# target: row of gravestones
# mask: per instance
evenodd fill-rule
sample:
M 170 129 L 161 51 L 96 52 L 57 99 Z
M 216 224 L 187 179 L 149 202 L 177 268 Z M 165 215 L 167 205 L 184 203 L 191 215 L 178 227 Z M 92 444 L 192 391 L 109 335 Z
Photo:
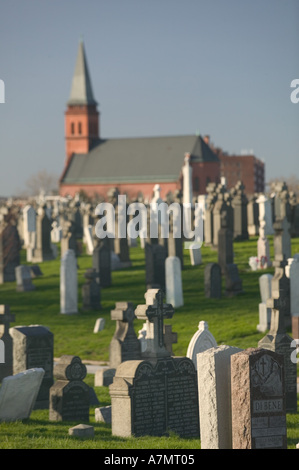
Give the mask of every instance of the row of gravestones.
M 145 295 L 146 304 L 138 306 L 134 311 L 131 304 L 117 304 L 111 315 L 118 323 L 116 332 L 121 332 L 117 339 L 121 350 L 113 381 L 110 387 L 112 419 L 112 434 L 121 436 L 136 435 L 162 435 L 171 430 L 184 437 L 199 437 L 199 416 L 202 444 L 212 447 L 205 440 L 206 435 L 218 440 L 218 448 L 224 445 L 215 431 L 211 433 L 211 419 L 205 422 L 205 415 L 221 421 L 225 429 L 232 427 L 232 432 L 225 434 L 232 437 L 233 447 L 263 447 L 286 448 L 285 412 L 297 411 L 296 364 L 290 361 L 290 337 L 285 333 L 284 320 L 285 299 L 280 297 L 273 302 L 271 331 L 258 344 L 263 349 L 240 351 L 235 348 L 217 347 L 206 335 L 206 348 L 213 356 L 215 374 L 209 373 L 209 380 L 203 380 L 202 374 L 207 374 L 207 366 L 201 364 L 202 351 L 197 352 L 194 347 L 200 334 L 195 335 L 190 344 L 190 358 L 174 358 L 164 345 L 163 318 L 172 318 L 174 311 L 172 306 L 163 302 L 163 291 L 151 288 Z M 37 400 L 40 406 L 45 406 L 50 385 L 49 419 L 89 421 L 89 389 L 83 381 L 87 370 L 77 356 L 63 356 L 56 366 L 56 383 L 52 385 L 52 379 L 49 375 L 53 362 L 53 336 L 46 328 L 37 327 L 18 327 L 11 329 L 14 342 L 14 359 L 23 370 L 30 370 L 33 364 L 43 364 L 43 369 L 38 368 L 37 373 L 44 374 Z M 133 345 L 135 339 L 132 326 L 134 316 L 147 322 L 147 342 L 145 351 L 141 354 Z M 219 396 L 231 398 L 231 406 L 224 408 L 227 414 L 224 420 Z M 6 311 L 1 319 L 7 329 L 7 323 L 14 318 Z M 238 437 L 244 427 L 248 431 L 243 440 Z M 223 432 L 220 423 L 215 427 L 213 422 L 212 430 L 217 428 L 219 434 Z M 218 390 L 217 397 L 207 392 L 210 386 L 213 391 Z M 245 411 L 241 400 L 245 397 L 248 404 Z M 126 335 L 123 335 L 123 324 L 127 324 Z M 216 381 L 222 383 L 223 389 L 215 386 Z M 197 359 L 197 373 L 193 360 L 195 355 Z M 227 358 L 236 353 L 230 364 Z M 6 379 L 4 391 L 8 395 Z M 41 337 L 48 336 L 48 343 Z M 274 430 L 274 422 L 279 423 Z M 231 394 L 228 386 L 231 382 Z M 247 427 L 248 420 L 252 425 Z M 234 412 L 238 419 L 234 420 Z

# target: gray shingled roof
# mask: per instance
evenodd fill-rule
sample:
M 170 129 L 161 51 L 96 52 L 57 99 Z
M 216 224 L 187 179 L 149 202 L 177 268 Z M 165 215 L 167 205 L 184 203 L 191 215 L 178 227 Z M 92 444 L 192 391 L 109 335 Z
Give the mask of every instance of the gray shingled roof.
M 101 140 L 88 154 L 75 154 L 71 160 L 69 166 L 65 171 L 62 183 L 91 183 L 118 183 L 125 182 L 129 183 L 138 182 L 172 182 L 178 180 L 184 161 L 185 152 L 191 153 L 191 162 L 215 162 L 219 161 L 217 156 L 203 140 L 200 136 L 186 136 L 130 138 L 125 138 Z

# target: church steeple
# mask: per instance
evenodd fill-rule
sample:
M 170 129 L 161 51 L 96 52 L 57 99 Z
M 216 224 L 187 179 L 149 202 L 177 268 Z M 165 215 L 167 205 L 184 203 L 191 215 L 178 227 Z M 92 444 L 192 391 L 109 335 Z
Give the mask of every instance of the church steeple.
M 91 82 L 87 63 L 83 41 L 81 40 L 79 44 L 78 54 L 73 77 L 71 91 L 69 100 L 67 104 L 70 105 L 97 105 L 97 102 L 94 100 Z
M 94 97 L 86 57 L 83 41 L 81 40 L 79 44 L 77 58 L 71 88 L 70 96 L 67 105 L 67 109 L 65 113 L 65 127 L 66 149 L 66 165 L 74 153 L 79 153 L 86 154 L 99 139 L 99 113 L 97 110 L 97 103 Z

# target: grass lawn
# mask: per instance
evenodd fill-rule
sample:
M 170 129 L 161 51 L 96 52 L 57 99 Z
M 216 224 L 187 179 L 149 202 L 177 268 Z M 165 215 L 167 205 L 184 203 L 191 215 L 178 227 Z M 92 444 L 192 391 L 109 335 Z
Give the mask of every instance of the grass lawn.
M 110 311 L 114 308 L 117 301 L 132 301 L 135 306 L 145 303 L 144 295 L 145 291 L 144 252 L 140 247 L 131 248 L 132 268 L 112 272 L 112 287 L 102 289 L 101 295 L 102 309 L 98 311 L 81 311 L 81 288 L 85 281 L 84 272 L 92 266 L 92 257 L 83 253 L 78 259 L 79 315 L 60 315 L 59 271 L 60 267 L 60 258 L 39 264 L 44 276 L 32 280 L 37 289 L 30 292 L 16 292 L 16 283 L 7 283 L 0 285 L 1 304 L 8 304 L 16 319 L 12 326 L 39 324 L 49 327 L 54 335 L 54 355 L 56 359 L 64 354 L 77 355 L 83 360 L 109 362 L 109 345 L 115 330 L 115 322 L 110 319 Z M 203 264 L 191 267 L 188 250 L 184 252 L 183 288 L 184 294 L 184 306 L 177 309 L 172 319 L 165 322 L 172 325 L 172 331 L 178 333 L 178 341 L 173 346 L 174 355 L 185 357 L 190 339 L 197 330 L 199 321 L 205 320 L 218 345 L 224 344 L 241 348 L 256 347 L 264 334 L 257 331 L 256 327 L 259 321 L 258 306 L 260 299 L 258 278 L 262 274 L 275 272 L 272 268 L 262 271 L 251 272 L 248 263 L 249 256 L 256 256 L 257 238 L 253 237 L 248 242 L 234 242 L 235 259 L 243 284 L 244 294 L 233 298 L 207 299 L 204 294 L 204 267 L 207 262 L 217 262 L 217 252 L 208 247 L 202 246 Z M 48 410 L 36 410 L 32 412 L 30 419 L 21 422 L 0 424 L 0 449 L 192 449 L 200 449 L 200 439 L 181 439 L 174 435 L 168 437 L 156 438 L 151 437 L 123 439 L 111 435 L 111 427 L 104 423 L 94 423 L 94 406 L 90 411 L 90 422 L 95 428 L 95 439 L 82 440 L 68 435 L 68 429 L 79 423 L 60 423 L 48 421 Z M 294 448 L 299 441 L 299 413 L 287 414 L 288 436 L 288 448 Z M 101 406 L 110 405 L 110 399 L 108 387 L 94 387 Z M 105 329 L 96 334 L 92 332 L 98 317 L 105 318 Z M 292 253 L 299 253 L 299 238 L 292 239 Z M 94 386 L 94 375 L 88 374 L 84 381 L 90 385 Z M 135 333 L 142 328 L 143 322 L 135 319 Z M 21 263 L 26 264 L 25 250 L 21 252 Z M 273 241 L 270 237 L 270 252 L 273 259 Z

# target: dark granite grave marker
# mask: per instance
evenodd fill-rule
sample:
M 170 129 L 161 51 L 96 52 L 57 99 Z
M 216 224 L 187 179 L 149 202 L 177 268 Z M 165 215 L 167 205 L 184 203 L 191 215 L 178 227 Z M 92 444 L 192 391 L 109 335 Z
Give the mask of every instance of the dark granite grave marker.
M 186 438 L 199 437 L 199 418 L 196 371 L 192 361 L 187 358 L 172 358 L 168 357 L 153 363 L 149 361 L 129 361 L 120 365 L 117 369 L 113 384 L 109 386 L 112 408 L 112 434 L 125 437 L 132 436 L 136 437 L 145 435 L 160 436 L 165 435 L 169 432 L 174 432 L 180 436 Z
M 285 382 L 286 408 L 286 412 L 297 412 L 297 367 L 296 363 L 292 361 L 292 354 L 296 347 L 296 346 L 292 344 L 293 339 L 286 332 L 285 322 L 286 310 L 289 311 L 290 305 L 289 286 L 288 279 L 283 277 L 284 278 L 275 281 L 275 275 L 272 281 L 272 299 L 267 300 L 267 306 L 272 307 L 270 330 L 268 334 L 258 342 L 258 346 L 265 349 L 273 351 L 283 356 L 284 360 Z
M 51 388 L 50 393 L 49 421 L 70 421 L 89 422 L 90 391 L 90 387 L 83 382 L 87 372 L 86 366 L 82 363 L 80 358 L 77 356 L 63 355 L 54 368 L 54 375 L 57 380 Z
M 205 296 L 208 298 L 221 298 L 222 292 L 222 281 L 221 268 L 219 264 L 215 263 L 209 263 L 205 266 L 204 275 Z
M 16 374 L 25 370 L 33 368 L 42 368 L 45 372 L 35 405 L 35 409 L 43 409 L 49 407 L 49 390 L 53 383 L 53 361 L 54 335 L 47 327 L 40 325 L 31 325 L 29 326 L 18 326 L 10 329 L 10 333 L 13 339 L 13 373 Z
M 232 419 L 232 433 L 233 449 L 287 449 L 287 439 L 284 370 L 284 361 L 282 356 L 272 351 L 251 348 L 231 356 L 231 385 Z
M 111 255 L 110 242 L 108 238 L 102 239 L 104 240 L 99 240 L 97 244 L 94 249 L 92 257 L 92 265 L 96 272 L 97 276 L 97 281 L 101 287 L 111 287 Z
M 101 288 L 99 284 L 96 279 L 97 275 L 94 269 L 89 269 L 85 272 L 84 276 L 86 280 L 85 284 L 82 287 L 82 306 L 83 310 L 101 310 Z
M 10 313 L 10 307 L 7 305 L 0 305 L 0 322 L 2 333 L 0 337 L 2 344 L 4 355 L 4 362 L 0 364 L 0 383 L 4 378 L 8 376 L 13 375 L 13 340 L 10 334 L 9 327 L 11 322 L 15 322 L 15 315 Z
M 231 297 L 238 295 L 243 293 L 242 280 L 239 275 L 239 273 L 238 268 L 236 264 L 228 264 L 226 267 L 225 274 L 226 296 Z
M 147 289 L 152 289 L 156 288 L 161 289 L 165 292 L 165 264 L 167 256 L 167 251 L 165 247 L 159 244 L 150 244 L 146 242 L 145 245 L 145 252 L 146 274 L 146 285 Z

